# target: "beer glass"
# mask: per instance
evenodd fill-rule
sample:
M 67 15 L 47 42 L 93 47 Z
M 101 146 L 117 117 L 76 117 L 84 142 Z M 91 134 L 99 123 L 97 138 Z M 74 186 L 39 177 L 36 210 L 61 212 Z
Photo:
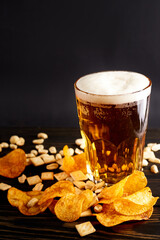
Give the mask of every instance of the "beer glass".
M 92 181 L 97 182 L 101 179 L 110 184 L 116 183 L 135 170 L 142 170 L 143 151 L 145 143 L 145 138 L 147 126 L 151 87 L 152 84 L 149 78 L 139 73 L 123 71 L 108 71 L 106 72 L 102 72 L 90 74 L 80 78 L 74 84 L 81 135 L 85 141 L 85 149 L 87 165 L 87 171 Z

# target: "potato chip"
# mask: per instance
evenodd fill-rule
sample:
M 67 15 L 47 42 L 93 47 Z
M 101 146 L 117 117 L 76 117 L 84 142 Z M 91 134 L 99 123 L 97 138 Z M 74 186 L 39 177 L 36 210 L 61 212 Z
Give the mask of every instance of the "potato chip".
M 84 153 L 77 155 L 76 155 L 72 157 L 70 154 L 70 153 L 69 149 L 67 145 L 65 145 L 63 149 L 64 156 L 63 163 L 62 167 L 64 168 L 62 169 L 68 173 L 70 173 L 74 171 L 80 170 L 85 174 L 87 173 L 86 162 L 86 158 L 85 153 Z
M 38 191 L 34 191 L 24 192 L 20 190 L 13 187 L 8 190 L 8 194 L 7 196 L 9 201 L 11 205 L 17 207 L 22 214 L 27 215 L 36 215 L 40 213 L 41 212 L 45 211 L 48 206 L 48 204 L 44 204 L 46 205 L 40 208 L 39 204 L 38 206 L 38 202 L 41 197 L 43 193 L 44 192 Z M 36 198 L 37 200 L 33 206 L 29 204 L 33 198 Z
M 124 194 L 128 193 L 127 194 L 129 195 L 144 188 L 145 186 L 146 188 L 147 183 L 147 179 L 144 174 L 143 172 L 135 170 L 132 174 L 128 176 L 127 180 L 124 186 Z
M 75 162 L 74 159 L 70 154 L 69 149 L 67 145 L 65 145 L 63 149 L 63 152 L 65 157 L 64 157 L 62 166 L 64 171 L 66 171 L 67 173 L 71 173 L 69 172 L 74 171 Z
M 20 190 L 13 187 L 11 187 L 8 191 L 7 197 L 9 202 L 12 206 L 18 207 L 19 206 L 19 202 L 22 201 L 26 204 L 27 204 L 30 199 L 31 198 L 27 195 L 26 194 L 26 193 Z
M 73 185 L 74 184 L 69 181 L 60 181 L 56 183 L 46 189 L 45 190 L 38 204 L 40 205 L 44 203 L 50 199 L 54 200 L 52 199 L 56 197 L 61 197 L 67 193 L 75 193 L 75 189 Z
M 82 212 L 82 207 L 84 199 L 84 196 L 80 194 L 79 195 L 72 193 L 68 193 L 61 197 L 56 204 L 54 209 L 55 211 L 56 216 L 61 220 L 67 222 L 72 222 L 78 220 Z
M 126 215 L 134 215 L 141 214 L 147 211 L 157 202 L 158 198 L 159 197 L 153 197 L 151 191 L 149 187 L 147 187 L 143 189 L 126 197 L 120 198 L 115 200 L 113 204 L 116 211 L 121 214 Z
M 56 204 L 58 200 L 53 199 L 51 203 L 48 208 L 49 208 L 49 209 L 52 213 L 53 214 L 55 215 L 55 213 L 54 209 Z
M 126 178 L 125 178 L 119 182 L 109 187 L 105 187 L 101 192 L 100 191 L 99 198 L 102 198 L 107 199 L 105 200 L 109 202 L 105 202 L 107 203 L 110 203 L 114 201 L 117 198 L 122 197 L 123 193 L 123 188 L 128 178 L 127 176 Z
M 86 211 L 89 207 L 93 200 L 93 192 L 91 190 L 87 189 L 88 190 L 81 191 L 83 192 L 79 195 L 84 196 L 84 199 L 82 207 L 82 212 Z
M 83 153 L 73 156 L 75 163 L 76 167 L 75 165 L 75 170 L 81 170 L 85 175 L 87 173 L 86 158 L 86 157 L 85 153 Z
M 25 152 L 21 149 L 19 148 L 12 151 L 6 155 L 4 157 L 0 158 L 0 175 L 5 176 L 3 177 L 13 178 L 17 177 L 24 171 L 26 164 L 26 157 Z
M 153 211 L 153 207 L 152 207 L 147 211 L 141 214 L 133 215 L 126 216 L 116 212 L 114 208 L 113 204 L 104 204 L 103 207 L 103 212 L 99 213 L 100 214 L 95 214 L 97 218 L 98 221 L 103 225 L 107 227 L 111 227 L 127 221 L 138 220 L 148 220 L 151 216 Z

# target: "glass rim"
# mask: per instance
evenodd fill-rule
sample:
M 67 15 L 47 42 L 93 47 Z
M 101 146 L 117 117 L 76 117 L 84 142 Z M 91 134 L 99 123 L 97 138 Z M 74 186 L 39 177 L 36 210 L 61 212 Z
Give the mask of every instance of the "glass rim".
M 74 84 L 75 89 L 85 94 L 91 95 L 93 96 L 108 97 L 123 96 L 127 96 L 127 95 L 139 93 L 143 91 L 152 86 L 152 82 L 149 77 L 145 76 L 144 74 L 138 73 L 139 74 L 143 76 L 147 79 L 148 79 L 148 85 L 144 88 L 137 91 L 132 92 L 128 93 L 116 94 L 111 95 L 109 94 L 97 94 L 84 91 L 77 87 L 77 82 L 82 78 L 88 75 L 95 74 L 95 73 L 90 73 L 92 74 L 87 74 L 77 79 L 75 83 Z M 138 72 L 126 71 L 119 71 L 115 70 L 117 71 L 106 71 L 96 72 L 96 73 L 111 72 L 125 72 L 132 73 L 136 73 Z

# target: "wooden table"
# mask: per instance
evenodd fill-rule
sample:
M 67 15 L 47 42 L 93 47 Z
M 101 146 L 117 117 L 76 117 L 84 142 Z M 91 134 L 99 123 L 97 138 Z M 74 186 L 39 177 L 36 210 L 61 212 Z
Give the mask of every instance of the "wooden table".
M 127 222 L 111 228 L 106 228 L 98 223 L 95 217 L 91 217 L 81 218 L 75 222 L 71 223 L 64 223 L 57 219 L 48 209 L 43 213 L 36 216 L 25 216 L 20 213 L 17 208 L 13 207 L 8 203 L 7 196 L 7 192 L 0 191 L 0 239 L 7 239 L 8 240 L 13 239 L 17 240 L 22 238 L 26 240 L 31 239 L 45 240 L 50 239 L 82 239 L 77 232 L 75 228 L 75 224 L 90 220 L 97 231 L 94 233 L 83 238 L 84 239 L 104 239 L 108 240 L 112 239 L 116 240 L 127 239 L 160 239 L 160 201 L 159 199 L 156 205 L 152 217 L 147 221 Z M 49 128 L 45 129 L 37 128 L 0 128 L 0 142 L 4 141 L 8 142 L 11 135 L 16 135 L 24 137 L 26 141 L 25 146 L 22 148 L 27 152 L 34 148 L 32 140 L 36 138 L 37 133 L 42 131 L 47 133 L 50 137 L 44 142 L 45 148 L 47 148 L 53 145 L 60 151 L 66 143 L 71 147 L 75 148 L 76 146 L 74 142 L 76 138 L 80 137 L 79 129 L 55 129 Z M 160 174 L 154 174 L 150 173 L 149 167 L 145 167 L 144 171 L 148 179 L 148 185 L 152 190 L 154 196 L 160 196 Z M 30 190 L 33 188 L 25 184 L 18 183 L 17 179 L 8 179 L 0 176 L 0 182 L 4 182 L 9 184 L 22 190 Z M 146 142 L 160 142 L 160 130 L 148 130 Z M 28 176 L 39 173 L 45 169 L 45 167 L 36 167 L 30 166 L 26 168 L 25 173 Z M 45 184 L 44 188 L 51 184 L 49 180 Z M 1 153 L 2 156 L 10 150 L 6 150 Z M 157 152 L 157 156 L 160 156 Z

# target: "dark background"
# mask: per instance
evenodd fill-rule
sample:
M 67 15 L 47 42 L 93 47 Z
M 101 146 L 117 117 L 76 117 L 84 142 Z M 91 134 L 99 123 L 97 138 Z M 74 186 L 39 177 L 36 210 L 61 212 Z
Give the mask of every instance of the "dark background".
M 35 0 L 6 1 L 0 0 L 0 67 L 0 126 L 19 126 L 78 127 L 78 122 L 73 84 L 77 78 L 89 73 L 108 70 L 126 70 L 139 72 L 145 74 L 151 79 L 153 84 L 150 108 L 149 125 L 150 128 L 160 127 L 160 113 L 159 109 L 160 95 L 160 0 L 99 0 L 95 1 L 91 0 L 63 0 L 45 0 L 41 1 Z

